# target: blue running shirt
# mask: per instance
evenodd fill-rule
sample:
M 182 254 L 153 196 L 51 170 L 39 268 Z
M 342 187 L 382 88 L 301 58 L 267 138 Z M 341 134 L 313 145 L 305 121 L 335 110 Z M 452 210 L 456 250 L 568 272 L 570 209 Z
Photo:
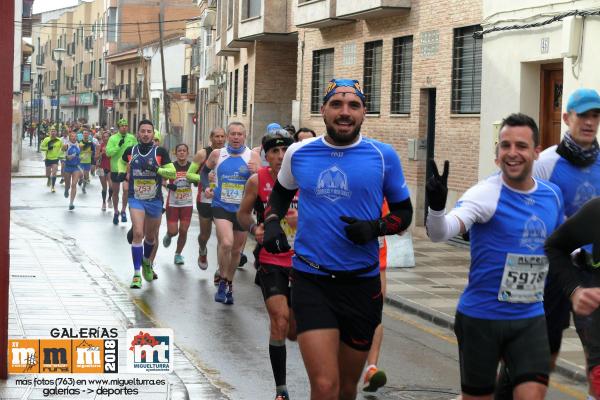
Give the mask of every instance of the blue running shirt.
M 134 198 L 138 200 L 162 200 L 162 191 L 161 187 L 162 181 L 162 177 L 156 172 L 141 169 L 143 165 L 151 165 L 156 167 L 160 167 L 162 163 L 157 153 L 158 147 L 154 145 L 150 149 L 146 154 L 141 154 L 139 145 L 135 145 L 131 150 L 131 156 L 129 161 L 130 169 L 130 176 L 128 194 L 128 198 Z
M 344 228 L 347 224 L 340 220 L 340 216 L 349 216 L 364 220 L 375 220 L 381 217 L 381 207 L 385 195 L 389 203 L 397 203 L 408 199 L 409 195 L 399 157 L 391 146 L 371 139 L 360 137 L 357 142 L 347 146 L 334 146 L 328 143 L 321 136 L 293 144 L 286 151 L 278 179 L 281 185 L 290 190 L 299 189 L 298 198 L 298 225 L 296 238 L 294 244 L 295 252 L 333 271 L 350 271 L 360 269 L 378 263 L 379 240 L 375 239 L 364 245 L 353 244 L 346 236 Z M 295 257 L 293 257 L 293 268 L 305 272 L 322 274 Z M 380 270 L 376 269 L 366 276 L 377 276 Z
M 577 167 L 562 157 L 556 152 L 557 146 L 555 145 L 546 149 L 540 154 L 539 158 L 534 164 L 534 175 L 539 178 L 548 180 L 559 187 L 564 197 L 565 207 L 565 213 L 568 218 L 580 209 L 579 208 L 588 201 L 600 195 L 600 157 L 591 165 L 587 167 Z
M 65 165 L 71 167 L 78 167 L 80 164 L 80 157 L 81 151 L 78 143 L 73 143 L 69 141 L 66 153 Z
M 564 221 L 564 212 L 562 194 L 557 186 L 549 182 L 536 179 L 534 188 L 525 192 L 509 188 L 498 173 L 480 182 L 471 188 L 461 197 L 456 206 L 449 214 L 458 217 L 470 231 L 471 263 L 468 284 L 459 301 L 458 311 L 470 317 L 495 320 L 521 319 L 543 315 L 543 291 L 547 273 L 547 260 L 544 254 L 544 241 Z
M 212 203 L 212 207 L 217 207 L 222 208 L 229 212 L 237 212 L 242 199 L 245 185 L 251 174 L 248 168 L 248 163 L 251 158 L 252 151 L 248 148 L 239 156 L 233 157 L 229 154 L 226 148 L 222 148 L 215 168 L 216 182 L 216 186 L 214 190 L 214 197 Z

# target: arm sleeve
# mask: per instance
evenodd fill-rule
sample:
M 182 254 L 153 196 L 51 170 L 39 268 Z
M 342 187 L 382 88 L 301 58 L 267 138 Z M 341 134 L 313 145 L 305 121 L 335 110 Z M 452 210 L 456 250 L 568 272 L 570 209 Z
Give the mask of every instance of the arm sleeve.
M 272 219 L 276 216 L 278 220 L 281 220 L 287 213 L 290 204 L 296 192 L 296 188 L 291 190 L 286 188 L 280 184 L 279 180 L 277 180 L 271 193 L 265 211 L 265 221 L 268 219 Z
M 189 182 L 194 183 L 198 183 L 200 180 L 200 175 L 197 173 L 200 168 L 200 165 L 194 162 L 192 162 L 186 173 L 186 178 Z
M 446 241 L 460 233 L 460 222 L 456 216 L 448 215 L 445 214 L 445 210 L 436 211 L 429 208 L 428 212 L 426 225 L 429 238 L 434 242 L 439 242 Z
M 40 150 L 43 152 L 47 152 L 48 151 L 47 146 L 48 142 L 48 138 L 46 138 L 41 142 L 40 146 Z
M 205 164 L 202 168 L 201 170 L 200 177 L 201 183 L 203 188 L 208 188 L 210 185 L 209 174 L 212 170 Z
M 161 176 L 167 179 L 175 179 L 177 174 L 176 173 L 176 169 L 173 163 L 169 162 L 168 164 L 163 164 L 159 169 L 158 167 L 157 173 Z
M 572 262 L 571 253 L 578 248 L 589 243 L 594 243 L 594 259 L 600 255 L 600 225 L 596 222 L 600 220 L 600 198 L 597 198 L 585 204 L 575 215 L 570 218 L 553 233 L 547 240 L 545 244 L 545 250 L 550 263 L 549 278 L 559 283 L 562 288 L 565 295 L 569 297 L 576 288 L 582 283 L 577 269 Z
M 412 221 L 413 209 L 410 197 L 405 200 L 397 203 L 392 203 L 388 202 L 390 213 L 383 217 L 382 218 L 385 228 L 385 232 L 380 232 L 380 236 L 383 235 L 397 234 L 407 229 L 410 225 Z
M 128 162 L 129 164 L 129 157 L 131 156 L 132 150 L 133 147 L 128 147 L 123 153 L 121 160 L 127 164 Z

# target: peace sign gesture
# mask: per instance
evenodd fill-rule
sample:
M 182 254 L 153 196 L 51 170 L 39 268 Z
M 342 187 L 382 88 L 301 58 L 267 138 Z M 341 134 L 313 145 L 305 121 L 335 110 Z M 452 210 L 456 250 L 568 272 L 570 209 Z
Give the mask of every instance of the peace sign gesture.
M 432 174 L 428 179 L 426 185 L 426 191 L 429 207 L 433 210 L 437 211 L 444 210 L 447 198 L 447 193 L 448 191 L 447 184 L 449 172 L 449 162 L 447 159 L 444 163 L 444 167 L 442 175 L 440 175 L 436 164 L 434 160 L 430 158 L 429 163 Z

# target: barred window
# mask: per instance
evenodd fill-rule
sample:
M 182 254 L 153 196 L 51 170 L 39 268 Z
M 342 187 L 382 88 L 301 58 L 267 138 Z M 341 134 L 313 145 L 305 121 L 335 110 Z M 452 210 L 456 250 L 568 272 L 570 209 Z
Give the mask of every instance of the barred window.
M 323 95 L 328 83 L 333 77 L 333 64 L 334 49 L 325 49 L 313 51 L 312 77 L 311 96 L 311 113 L 319 113 Z
M 234 114 L 238 115 L 238 84 L 239 78 L 238 74 L 238 70 L 237 68 L 234 72 L 234 78 L 233 85 L 234 89 L 233 96 L 233 102 Z
M 247 104 L 248 84 L 248 64 L 246 64 L 245 66 L 244 64 L 243 77 L 243 95 L 242 110 L 242 114 L 247 114 Z
M 363 88 L 366 99 L 366 105 L 367 113 L 379 114 L 381 102 L 381 86 L 382 64 L 382 53 L 383 43 L 382 39 L 377 41 L 365 43 L 364 54 L 364 67 Z
M 393 39 L 392 77 L 391 100 L 391 114 L 410 114 L 411 98 L 412 61 L 413 36 L 406 36 Z
M 453 69 L 452 76 L 452 104 L 451 111 L 454 113 L 480 113 L 481 95 L 482 46 L 482 38 L 476 38 L 472 35 L 483 28 L 479 25 L 454 29 Z

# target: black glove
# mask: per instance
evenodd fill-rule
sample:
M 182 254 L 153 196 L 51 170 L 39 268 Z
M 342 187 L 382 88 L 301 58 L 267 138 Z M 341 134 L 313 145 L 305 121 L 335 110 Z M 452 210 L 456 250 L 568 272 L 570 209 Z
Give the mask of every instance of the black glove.
M 143 163 L 141 167 L 142 171 L 148 171 L 155 172 L 155 174 L 158 170 L 158 167 L 154 165 L 149 161 L 148 163 L 144 164 Z
M 432 159 L 429 161 L 432 174 L 428 179 L 426 185 L 426 194 L 429 206 L 432 210 L 439 211 L 444 210 L 446 204 L 448 188 L 447 187 L 447 183 L 449 172 L 449 162 L 447 159 L 444 163 L 444 169 L 442 174 L 440 177 L 437 166 L 434 160 Z
M 291 248 L 289 244 L 278 219 L 272 219 L 265 223 L 264 228 L 265 229 L 263 241 L 263 245 L 266 250 L 270 253 L 277 254 L 286 252 L 290 250 Z
M 122 137 L 119 142 L 118 144 L 120 148 L 124 143 L 125 139 L 126 138 Z
M 353 217 L 345 216 L 341 216 L 340 219 L 349 225 L 344 227 L 347 238 L 356 244 L 365 244 L 378 237 L 381 230 L 380 227 L 382 220 L 359 220 Z
M 176 184 L 172 183 L 166 185 L 167 188 L 172 191 L 176 191 L 178 187 L 177 186 Z

